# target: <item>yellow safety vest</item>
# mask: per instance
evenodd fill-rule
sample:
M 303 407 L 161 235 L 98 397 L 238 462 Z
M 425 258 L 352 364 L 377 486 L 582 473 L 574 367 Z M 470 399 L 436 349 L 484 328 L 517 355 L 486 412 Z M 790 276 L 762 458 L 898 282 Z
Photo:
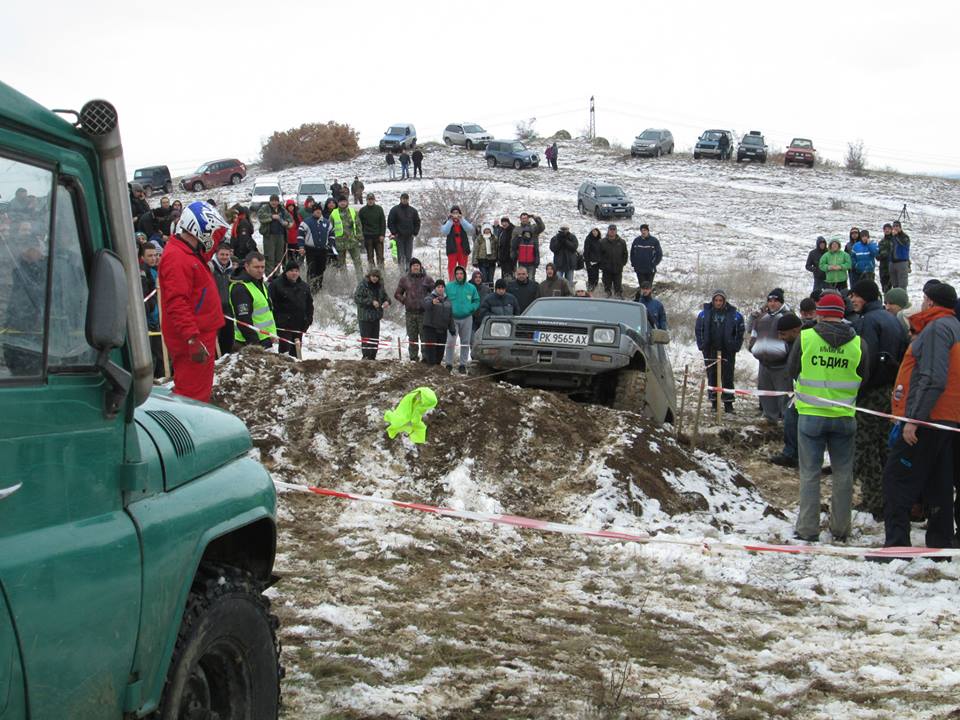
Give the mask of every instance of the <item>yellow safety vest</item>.
M 340 238 L 344 236 L 344 227 L 340 212 L 340 207 L 333 209 L 330 215 L 330 219 L 333 225 L 335 238 Z M 347 207 L 354 230 L 354 237 L 358 236 L 357 225 L 357 211 L 351 207 Z
M 231 280 L 230 285 L 242 284 L 246 287 L 253 300 L 252 317 L 252 324 L 257 328 L 258 336 L 261 341 L 277 335 L 277 329 L 272 311 L 266 294 L 252 281 L 241 281 Z M 237 342 L 247 342 L 240 329 L 239 325 L 235 325 L 234 337 Z M 234 317 L 238 317 L 230 293 L 230 303 Z
M 862 354 L 860 339 L 857 335 L 842 346 L 834 347 L 821 338 L 812 327 L 800 333 L 801 352 L 801 364 L 800 373 L 794 384 L 796 408 L 799 414 L 827 417 L 853 417 L 855 413 L 854 405 L 862 378 L 857 373 Z

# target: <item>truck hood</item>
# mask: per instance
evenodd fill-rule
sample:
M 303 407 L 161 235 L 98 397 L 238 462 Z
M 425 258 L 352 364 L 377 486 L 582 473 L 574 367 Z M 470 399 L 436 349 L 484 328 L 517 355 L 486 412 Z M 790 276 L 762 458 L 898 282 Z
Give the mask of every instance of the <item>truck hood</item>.
M 244 423 L 232 414 L 213 406 L 172 395 L 167 389 L 155 389 L 148 400 L 135 411 L 135 421 L 150 436 L 159 453 L 164 474 L 164 488 L 169 491 L 207 473 L 248 452 L 252 446 L 250 435 Z

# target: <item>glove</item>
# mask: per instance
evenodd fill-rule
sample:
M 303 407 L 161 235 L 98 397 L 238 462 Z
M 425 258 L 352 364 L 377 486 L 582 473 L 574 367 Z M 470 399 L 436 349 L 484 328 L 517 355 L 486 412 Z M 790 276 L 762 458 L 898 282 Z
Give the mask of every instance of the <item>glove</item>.
M 892 448 L 901 437 L 902 433 L 903 423 L 901 422 L 896 422 L 888 434 L 888 448 Z
M 190 350 L 190 357 L 192 362 L 199 364 L 204 364 L 209 357 L 210 353 L 204 344 L 198 338 L 193 338 L 187 342 Z

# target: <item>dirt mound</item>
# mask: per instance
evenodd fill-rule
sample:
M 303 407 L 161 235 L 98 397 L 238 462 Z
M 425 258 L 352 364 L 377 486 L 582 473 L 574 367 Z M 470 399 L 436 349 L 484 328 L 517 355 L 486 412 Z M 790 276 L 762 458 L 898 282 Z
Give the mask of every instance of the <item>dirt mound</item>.
M 483 376 L 451 376 L 446 370 L 417 363 L 311 360 L 299 362 L 252 348 L 219 364 L 213 400 L 245 420 L 265 463 L 279 480 L 368 492 L 382 492 L 383 478 L 395 479 L 391 491 L 397 499 L 439 503 L 449 500 L 450 489 L 444 479 L 466 464 L 469 475 L 506 511 L 565 522 L 585 511 L 603 521 L 620 512 L 647 517 L 699 511 L 730 511 L 732 498 L 761 504 L 748 480 L 718 462 L 705 472 L 703 458 L 676 443 L 668 432 L 638 415 L 575 402 L 560 394 L 521 388 Z M 396 405 L 404 394 L 424 384 L 437 391 L 439 405 L 424 418 L 428 426 L 427 443 L 417 446 L 404 437 L 388 440 L 382 413 Z

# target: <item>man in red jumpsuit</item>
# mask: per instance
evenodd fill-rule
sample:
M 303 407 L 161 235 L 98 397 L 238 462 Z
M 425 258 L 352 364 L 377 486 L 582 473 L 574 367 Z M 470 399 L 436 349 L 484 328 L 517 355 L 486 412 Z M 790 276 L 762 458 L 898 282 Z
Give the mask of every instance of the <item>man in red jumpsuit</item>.
M 165 247 L 159 272 L 159 284 L 161 308 L 161 332 L 171 357 L 174 376 L 173 393 L 208 403 L 212 390 L 216 333 L 225 323 L 216 283 L 207 264 L 216 246 L 226 237 L 229 226 L 216 209 L 206 202 L 196 201 L 183 208 L 174 235 Z

